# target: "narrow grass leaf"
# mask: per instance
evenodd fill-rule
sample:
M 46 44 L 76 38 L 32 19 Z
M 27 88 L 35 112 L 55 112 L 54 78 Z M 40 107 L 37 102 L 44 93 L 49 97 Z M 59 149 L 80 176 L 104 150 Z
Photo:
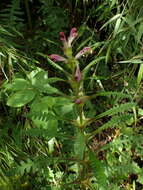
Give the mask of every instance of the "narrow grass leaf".
M 109 24 L 121 17 L 121 14 L 118 14 L 114 16 L 101 27 L 100 30 L 101 30 Z
M 143 75 L 143 64 L 140 64 L 140 65 L 137 78 L 137 84 L 139 85 L 142 79 Z

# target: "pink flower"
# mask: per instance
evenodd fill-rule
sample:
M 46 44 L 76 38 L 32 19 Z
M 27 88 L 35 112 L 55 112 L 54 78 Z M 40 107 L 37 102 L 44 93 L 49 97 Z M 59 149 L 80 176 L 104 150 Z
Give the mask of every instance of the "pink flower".
M 79 99 L 76 99 L 75 102 L 75 104 L 81 104 L 83 102 Z
M 73 41 L 77 36 L 78 35 L 77 30 L 76 28 L 72 28 L 70 32 L 70 35 L 67 40 L 66 37 L 64 33 L 65 32 L 60 32 L 60 39 L 63 43 L 64 44 L 64 48 L 68 48 L 72 46 L 71 45 Z
M 65 32 L 60 32 L 60 39 L 63 43 L 65 48 L 66 47 L 68 46 L 66 37 L 64 33 Z
M 64 42 L 66 41 L 66 38 L 64 32 L 60 32 L 60 40 Z
M 82 77 L 81 72 L 79 66 L 80 65 L 77 65 L 74 77 L 77 82 L 81 82 L 80 81 Z
M 66 62 L 66 58 L 65 58 L 61 56 L 56 54 L 52 54 L 48 56 L 51 57 L 49 58 L 56 62 Z
M 68 47 L 71 47 L 71 45 L 74 39 L 78 36 L 77 29 L 76 28 L 72 28 L 70 32 L 70 36 L 68 38 Z
M 63 43 L 64 47 L 63 48 L 64 54 L 66 55 L 67 59 L 66 58 L 56 54 L 53 54 L 49 56 L 50 58 L 51 59 L 56 62 L 68 62 L 68 58 L 71 58 L 72 56 L 72 50 L 71 48 L 73 40 L 78 36 L 78 33 L 76 28 L 75 27 L 71 29 L 69 37 L 67 39 L 64 32 L 60 32 L 60 39 Z M 75 59 L 79 59 L 82 56 L 87 54 L 92 53 L 92 49 L 89 47 L 84 47 L 75 57 Z M 79 66 L 77 66 L 75 73 L 75 80 L 77 80 L 79 82 L 81 79 L 81 74 Z
M 84 47 L 80 52 L 79 51 L 75 57 L 77 59 L 78 59 L 82 56 L 87 54 L 92 53 L 92 49 L 89 47 Z

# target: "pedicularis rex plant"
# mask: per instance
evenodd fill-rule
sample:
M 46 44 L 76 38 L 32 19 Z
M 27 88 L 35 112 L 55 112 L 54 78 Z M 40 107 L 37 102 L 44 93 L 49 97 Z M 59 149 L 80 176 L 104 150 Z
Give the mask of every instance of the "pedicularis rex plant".
M 67 57 L 65 58 L 59 55 L 55 54 L 50 55 L 50 58 L 55 61 L 65 62 L 66 65 L 69 72 L 67 72 L 67 75 L 68 81 L 72 89 L 72 95 L 71 99 L 77 104 L 78 117 L 75 123 L 73 124 L 81 130 L 83 130 L 86 125 L 87 121 L 87 120 L 84 115 L 83 109 L 85 102 L 85 100 L 89 97 L 85 96 L 83 86 L 83 78 L 82 73 L 80 69 L 80 65 L 78 59 L 82 56 L 86 54 L 92 53 L 92 49 L 89 47 L 85 47 L 75 56 L 73 56 L 72 48 L 72 44 L 73 40 L 77 37 L 78 33 L 76 28 L 72 28 L 70 34 L 70 35 L 67 40 L 63 32 L 60 33 L 60 38 L 63 43 L 64 47 L 63 48 L 64 55 Z
M 85 47 L 74 56 L 72 45 L 73 41 L 78 37 L 77 28 L 72 28 L 69 36 L 67 39 L 63 32 L 60 33 L 60 38 L 63 43 L 63 50 L 64 56 L 54 54 L 47 56 L 50 58 L 49 62 L 56 68 L 62 71 L 67 76 L 67 81 L 60 78 L 48 78 L 47 72 L 39 68 L 35 69 L 31 73 L 25 72 L 25 78 L 19 75 L 16 75 L 11 84 L 6 84 L 8 98 L 7 105 L 13 107 L 23 107 L 26 119 L 24 133 L 22 134 L 36 138 L 35 144 L 31 138 L 25 148 L 31 149 L 31 154 L 39 155 L 40 153 L 45 156 L 44 163 L 44 167 L 42 171 L 39 175 L 49 176 L 47 180 L 52 190 L 55 185 L 59 189 L 79 189 L 84 190 L 91 189 L 114 189 L 112 182 L 113 176 L 115 172 L 113 166 L 114 165 L 106 163 L 106 159 L 99 159 L 97 154 L 98 148 L 94 151 L 91 145 L 92 140 L 94 136 L 109 128 L 117 128 L 122 130 L 126 128 L 128 122 L 134 123 L 135 104 L 131 100 L 129 95 L 118 92 L 112 92 L 100 91 L 89 96 L 84 87 L 84 83 L 86 78 L 86 74 L 92 65 L 92 62 L 81 69 L 79 59 L 84 55 L 92 54 L 92 49 L 89 47 Z M 115 105 L 109 109 L 92 117 L 87 113 L 89 109 L 88 104 L 90 101 L 98 96 L 108 96 L 114 99 Z M 32 158 L 32 160 L 28 159 L 27 164 L 18 167 L 18 171 L 29 171 L 29 166 L 36 172 L 37 168 L 41 169 L 41 160 Z M 64 81 L 70 85 L 68 94 L 61 92 L 56 88 L 50 85 L 58 81 Z M 65 134 L 72 135 L 67 142 L 68 145 L 67 149 L 63 146 L 67 146 L 64 142 Z M 54 62 L 64 62 L 64 70 L 60 65 Z M 53 146 L 53 142 L 57 148 L 58 151 L 54 153 Z M 44 140 L 45 148 L 41 147 L 41 140 Z M 55 163 L 60 165 L 55 166 L 55 170 L 50 166 Z M 125 103 L 121 105 L 121 100 L 125 98 Z M 99 127 L 98 127 L 100 119 L 103 124 Z M 43 173 L 47 168 L 48 174 Z M 142 172 L 138 167 L 138 173 Z M 106 117 L 106 122 L 104 122 L 104 117 Z M 58 140 L 60 140 L 59 145 L 57 145 Z M 49 149 L 46 148 L 48 142 Z M 36 170 L 33 163 L 33 162 L 35 162 Z M 9 96 L 9 92 L 13 93 Z M 119 135 L 115 135 L 113 139 Z M 111 177 L 111 169 L 113 174 Z M 32 153 L 34 148 L 35 153 Z M 128 171 L 129 173 L 133 171 Z

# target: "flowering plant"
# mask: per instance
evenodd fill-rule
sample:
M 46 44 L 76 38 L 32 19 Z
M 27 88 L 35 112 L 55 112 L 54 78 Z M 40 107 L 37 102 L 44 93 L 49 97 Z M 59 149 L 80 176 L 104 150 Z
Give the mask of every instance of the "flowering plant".
M 84 55 L 86 55 L 92 53 L 92 51 L 91 47 L 85 47 L 81 50 L 74 56 L 73 57 L 72 45 L 73 41 L 77 38 L 78 34 L 77 30 L 76 28 L 72 28 L 70 32 L 70 34 L 68 38 L 67 39 L 64 33 L 65 32 L 60 32 L 60 40 L 61 40 L 63 44 L 63 49 L 62 47 L 65 56 L 64 57 L 56 54 L 53 54 L 49 55 L 50 59 L 51 59 L 56 62 L 63 62 L 67 64 L 70 69 L 71 73 L 70 74 L 69 81 L 73 90 L 75 97 L 76 95 L 75 103 L 78 104 L 82 103 L 82 101 L 80 99 L 81 93 L 83 97 L 83 93 L 81 92 L 82 86 L 82 72 L 80 68 L 80 64 L 78 60 L 79 59 Z
M 96 158 L 97 156 L 90 147 L 90 142 L 92 138 L 103 130 L 108 128 L 111 125 L 116 126 L 118 122 L 124 118 L 128 118 L 128 115 L 122 115 L 118 117 L 118 113 L 126 110 L 133 107 L 134 105 L 133 103 L 129 103 L 123 104 L 118 107 L 112 108 L 98 115 L 93 118 L 87 118 L 85 115 L 85 106 L 87 101 L 99 95 L 104 96 L 113 95 L 115 94 L 120 96 L 120 93 L 115 92 L 102 92 L 98 94 L 87 96 L 83 86 L 83 82 L 85 79 L 85 73 L 86 67 L 81 71 L 79 59 L 86 54 L 92 53 L 91 47 L 85 47 L 81 50 L 75 55 L 73 55 L 72 46 L 73 41 L 77 38 L 78 34 L 76 28 L 72 28 L 68 39 L 62 31 L 60 34 L 60 38 L 63 43 L 63 48 L 64 56 L 56 55 L 58 54 L 53 54 L 49 56 L 53 61 L 58 62 L 64 62 L 70 71 L 70 73 L 67 73 L 67 77 L 72 89 L 72 96 L 67 98 L 71 98 L 74 102 L 76 110 L 77 116 L 75 120 L 69 121 L 75 128 L 76 130 L 74 146 L 74 150 L 76 159 L 79 159 L 79 163 L 77 160 L 78 170 L 78 176 L 76 182 L 80 184 L 81 189 L 85 190 L 92 186 L 91 177 L 89 173 L 92 168 L 95 177 L 98 182 L 103 189 L 107 188 L 109 184 L 107 176 L 104 168 L 102 162 Z M 117 114 L 117 115 L 112 118 L 106 123 L 104 125 L 89 133 L 87 127 L 91 128 L 90 127 L 92 123 L 101 118 L 105 116 L 109 116 Z M 88 67 L 92 66 L 90 63 Z M 123 96 L 127 96 L 124 94 L 122 94 Z
M 92 95 L 88 95 L 85 89 L 83 83 L 85 80 L 85 74 L 92 64 L 97 62 L 97 58 L 84 68 L 82 70 L 79 59 L 86 54 L 92 53 L 91 47 L 85 47 L 75 55 L 73 51 L 73 41 L 77 38 L 78 33 L 76 28 L 72 28 L 68 39 L 62 31 L 60 34 L 60 38 L 63 44 L 63 56 L 55 54 L 49 55 L 50 59 L 56 62 L 64 62 L 67 72 L 56 63 L 49 61 L 53 66 L 53 64 L 67 75 L 67 81 L 70 85 L 70 95 L 66 95 L 51 85 L 52 82 L 64 80 L 60 78 L 48 78 L 47 71 L 38 68 L 31 72 L 27 72 L 26 78 L 17 77 L 9 84 L 4 86 L 8 92 L 12 92 L 8 99 L 7 104 L 9 106 L 17 108 L 24 106 L 24 111 L 26 110 L 28 117 L 26 121 L 26 134 L 28 134 L 27 129 L 31 124 L 33 129 L 30 129 L 29 134 L 33 134 L 30 131 L 32 130 L 34 135 L 36 135 L 36 142 L 39 137 L 45 138 L 44 144 L 46 148 L 46 154 L 44 151 L 44 165 L 45 163 L 45 158 L 50 160 L 48 160 L 47 168 L 53 168 L 56 162 L 56 170 L 48 169 L 48 182 L 51 183 L 51 189 L 53 189 L 53 182 L 55 183 L 57 189 L 80 189 L 84 190 L 93 189 L 111 189 L 110 182 L 111 171 L 113 170 L 114 165 L 109 163 L 107 168 L 106 166 L 106 160 L 99 160 L 98 154 L 100 150 L 100 143 L 104 146 L 107 142 L 112 141 L 112 137 L 102 141 L 96 142 L 93 148 L 96 135 L 109 128 L 117 127 L 120 131 L 121 126 L 125 129 L 124 127 L 134 120 L 133 114 L 126 111 L 130 109 L 135 113 L 135 105 L 133 102 L 120 104 L 120 106 L 115 106 L 95 116 L 94 105 L 92 108 L 92 116 L 88 111 L 91 107 L 87 107 L 90 99 L 100 96 L 119 96 L 115 98 L 116 102 L 122 98 L 126 98 L 126 102 L 130 95 L 119 92 L 106 92 L 102 87 L 102 91 Z M 63 147 L 68 144 L 63 139 L 68 139 L 69 145 L 65 152 Z M 106 117 L 106 123 L 104 123 L 103 117 Z M 96 129 L 92 126 L 96 124 Z M 58 172 L 60 167 L 62 172 Z M 142 173 L 139 169 L 137 173 Z M 37 157 L 36 160 L 36 168 L 37 166 Z M 62 177 L 58 180 L 59 175 Z M 53 177 L 53 181 L 51 181 L 52 175 Z M 41 145 L 41 138 L 39 141 Z M 47 179 L 47 172 L 45 172 Z
M 55 54 L 50 55 L 50 58 L 55 61 L 60 61 L 58 62 L 62 61 L 66 62 L 68 58 L 73 58 L 72 53 L 72 44 L 74 40 L 75 40 L 78 35 L 77 29 L 76 28 L 72 28 L 70 32 L 70 35 L 67 40 L 66 37 L 64 33 L 65 32 L 60 32 L 60 39 L 63 43 L 63 49 L 64 53 L 67 58 L 66 60 L 66 58 L 59 55 Z M 89 47 L 84 47 L 82 50 L 75 55 L 75 59 L 79 59 L 81 56 L 92 52 L 92 49 Z
M 79 163 L 77 163 L 79 169 L 78 173 L 78 177 L 80 181 L 82 190 L 87 188 L 85 187 L 89 185 L 87 184 L 83 184 L 86 177 L 86 171 L 88 163 L 89 158 L 87 158 L 86 154 L 87 150 L 86 148 L 86 144 L 88 141 L 88 137 L 86 134 L 85 129 L 88 124 L 90 121 L 89 119 L 85 117 L 84 110 L 84 106 L 89 97 L 84 94 L 83 85 L 84 78 L 80 65 L 79 59 L 83 56 L 92 53 L 92 48 L 87 46 L 88 47 L 85 47 L 81 50 L 75 55 L 74 55 L 72 47 L 73 45 L 73 41 L 77 38 L 78 34 L 77 30 L 76 28 L 72 28 L 70 32 L 70 34 L 68 38 L 67 39 L 64 33 L 65 32 L 60 32 L 60 40 L 62 41 L 63 45 L 63 52 L 64 56 L 53 54 L 49 55 L 49 58 L 55 62 L 63 62 L 65 63 L 67 67 L 69 72 L 67 74 L 68 81 L 72 89 L 72 96 L 70 97 L 73 102 L 74 102 L 76 110 L 77 115 L 76 119 L 71 121 L 72 125 L 77 129 L 77 133 L 76 135 L 77 137 L 75 141 L 75 157 L 82 160 L 83 164 Z M 80 142 L 82 145 L 80 148 L 76 147 Z M 91 182 L 86 182 L 89 183 Z

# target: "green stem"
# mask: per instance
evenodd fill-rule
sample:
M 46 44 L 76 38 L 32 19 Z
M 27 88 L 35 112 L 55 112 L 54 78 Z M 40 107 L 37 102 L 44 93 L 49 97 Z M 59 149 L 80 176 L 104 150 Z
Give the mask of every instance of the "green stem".
M 81 98 L 81 103 L 78 104 L 77 102 L 76 106 L 76 110 L 78 115 L 77 119 L 73 124 L 77 129 L 77 135 L 79 135 L 79 142 L 81 141 L 82 147 L 78 147 L 81 151 L 79 152 L 83 155 L 79 155 L 77 154 L 76 156 L 81 159 L 81 162 L 76 162 L 78 167 L 78 174 L 77 181 L 81 182 L 80 183 L 80 187 L 84 190 L 86 190 L 86 184 L 84 184 L 86 180 L 88 177 L 88 167 L 87 160 L 88 160 L 86 152 L 86 145 L 87 139 L 85 135 L 85 126 L 84 121 L 85 123 L 84 110 L 84 102 Z M 75 79 L 75 75 L 76 63 L 73 61 L 69 59 L 69 62 L 68 62 L 71 67 L 71 71 L 72 73 L 69 79 L 69 81 L 73 91 L 73 96 L 75 97 L 75 101 L 77 99 L 79 99 L 84 96 L 84 92 L 81 90 L 83 85 L 81 81 L 76 81 Z

